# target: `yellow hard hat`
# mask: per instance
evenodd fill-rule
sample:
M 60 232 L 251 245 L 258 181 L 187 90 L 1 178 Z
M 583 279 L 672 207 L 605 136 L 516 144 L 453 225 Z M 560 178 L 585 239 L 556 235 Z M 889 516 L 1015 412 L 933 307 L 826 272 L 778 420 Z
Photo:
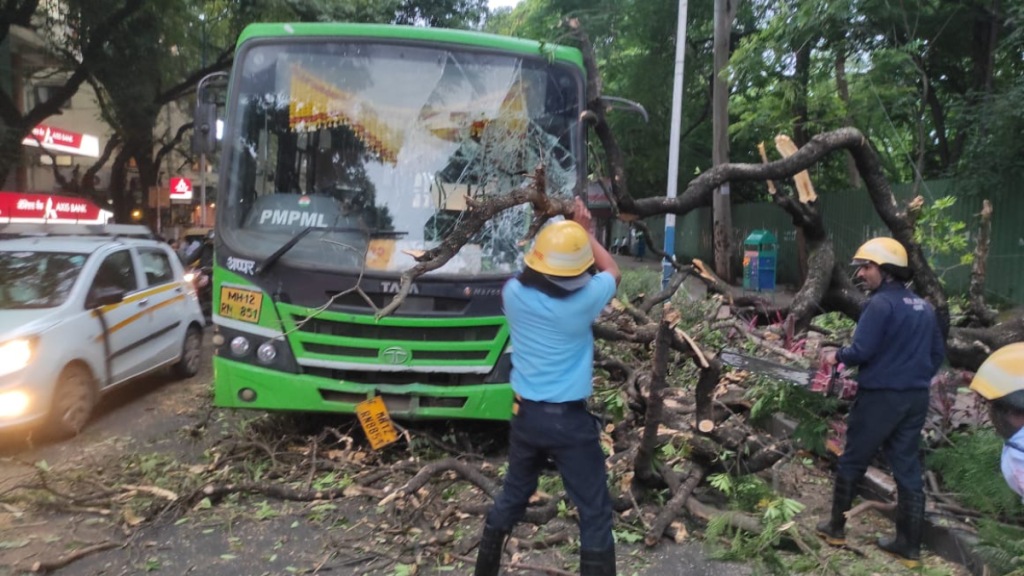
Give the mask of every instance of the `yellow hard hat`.
M 858 248 L 853 258 L 853 265 L 859 265 L 869 261 L 879 265 L 888 264 L 905 268 L 909 264 L 906 250 L 898 241 L 887 237 L 877 237 L 866 242 Z
M 982 363 L 971 382 L 970 389 L 975 391 L 988 400 L 996 400 L 1014 392 L 1024 390 L 1024 343 L 1013 343 L 1005 346 L 995 351 Z
M 538 234 L 532 247 L 525 257 L 525 263 L 532 269 L 543 274 L 560 277 L 571 277 L 580 275 L 587 271 L 594 263 L 594 257 L 590 244 L 589 235 L 581 225 L 574 221 L 564 220 L 546 225 Z

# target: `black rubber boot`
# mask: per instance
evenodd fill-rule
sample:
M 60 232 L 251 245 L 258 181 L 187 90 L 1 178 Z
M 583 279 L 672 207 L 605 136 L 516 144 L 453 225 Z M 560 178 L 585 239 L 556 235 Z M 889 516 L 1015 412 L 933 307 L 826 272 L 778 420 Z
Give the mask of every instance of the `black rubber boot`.
M 830 519 L 817 523 L 816 530 L 829 545 L 840 546 L 845 545 L 845 530 L 846 518 L 845 514 L 851 507 L 856 494 L 856 482 L 847 479 L 836 475 Z
M 501 558 L 505 543 L 509 535 L 509 531 L 500 531 L 485 524 L 478 548 L 478 554 L 474 572 L 474 576 L 497 576 L 500 568 Z
M 581 576 L 616 576 L 615 551 L 614 546 L 606 550 L 594 550 L 580 549 L 580 572 Z
M 883 550 L 897 557 L 900 562 L 909 568 L 917 568 L 920 564 L 920 550 L 924 527 L 925 497 L 923 491 L 913 491 L 899 490 L 898 495 L 896 525 L 896 534 L 894 538 L 887 537 L 881 538 L 877 541 L 877 545 Z

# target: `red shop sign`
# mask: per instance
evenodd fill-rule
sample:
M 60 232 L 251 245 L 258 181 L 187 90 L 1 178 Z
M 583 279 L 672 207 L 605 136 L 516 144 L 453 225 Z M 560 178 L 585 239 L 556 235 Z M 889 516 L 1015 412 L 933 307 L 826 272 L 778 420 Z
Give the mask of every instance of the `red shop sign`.
M 188 178 L 182 177 L 171 177 L 169 183 L 170 187 L 169 194 L 171 200 L 191 200 L 193 196 L 193 190 L 191 182 Z
M 29 146 L 42 147 L 49 150 L 93 157 L 99 157 L 98 137 L 70 131 L 43 124 L 39 124 L 33 128 L 32 133 L 23 139 L 22 144 Z
M 86 199 L 51 194 L 0 192 L 0 222 L 38 222 L 45 221 L 58 222 L 105 223 L 107 213 Z

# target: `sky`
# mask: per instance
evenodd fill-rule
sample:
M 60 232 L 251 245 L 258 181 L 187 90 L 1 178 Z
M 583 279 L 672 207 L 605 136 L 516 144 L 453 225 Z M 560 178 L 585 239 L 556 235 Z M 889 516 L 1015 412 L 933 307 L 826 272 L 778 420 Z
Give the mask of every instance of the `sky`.
M 488 5 L 490 9 L 502 8 L 503 7 L 513 7 L 517 5 L 522 0 L 488 0 Z

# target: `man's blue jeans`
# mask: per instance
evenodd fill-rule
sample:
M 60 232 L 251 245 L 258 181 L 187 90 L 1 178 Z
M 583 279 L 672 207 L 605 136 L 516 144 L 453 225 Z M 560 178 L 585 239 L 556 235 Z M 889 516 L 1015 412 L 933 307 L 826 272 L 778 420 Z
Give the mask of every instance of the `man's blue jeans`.
M 608 490 L 604 456 L 599 443 L 599 421 L 587 411 L 584 401 L 561 403 L 524 401 L 519 402 L 519 408 L 511 423 L 508 469 L 501 492 L 487 516 L 486 522 L 492 528 L 505 532 L 510 531 L 524 515 L 529 499 L 537 490 L 539 473 L 549 457 L 554 461 L 561 475 L 567 493 L 577 508 L 579 516 L 581 549 L 599 551 L 611 549 L 614 544 L 612 533 L 613 520 L 611 500 Z

